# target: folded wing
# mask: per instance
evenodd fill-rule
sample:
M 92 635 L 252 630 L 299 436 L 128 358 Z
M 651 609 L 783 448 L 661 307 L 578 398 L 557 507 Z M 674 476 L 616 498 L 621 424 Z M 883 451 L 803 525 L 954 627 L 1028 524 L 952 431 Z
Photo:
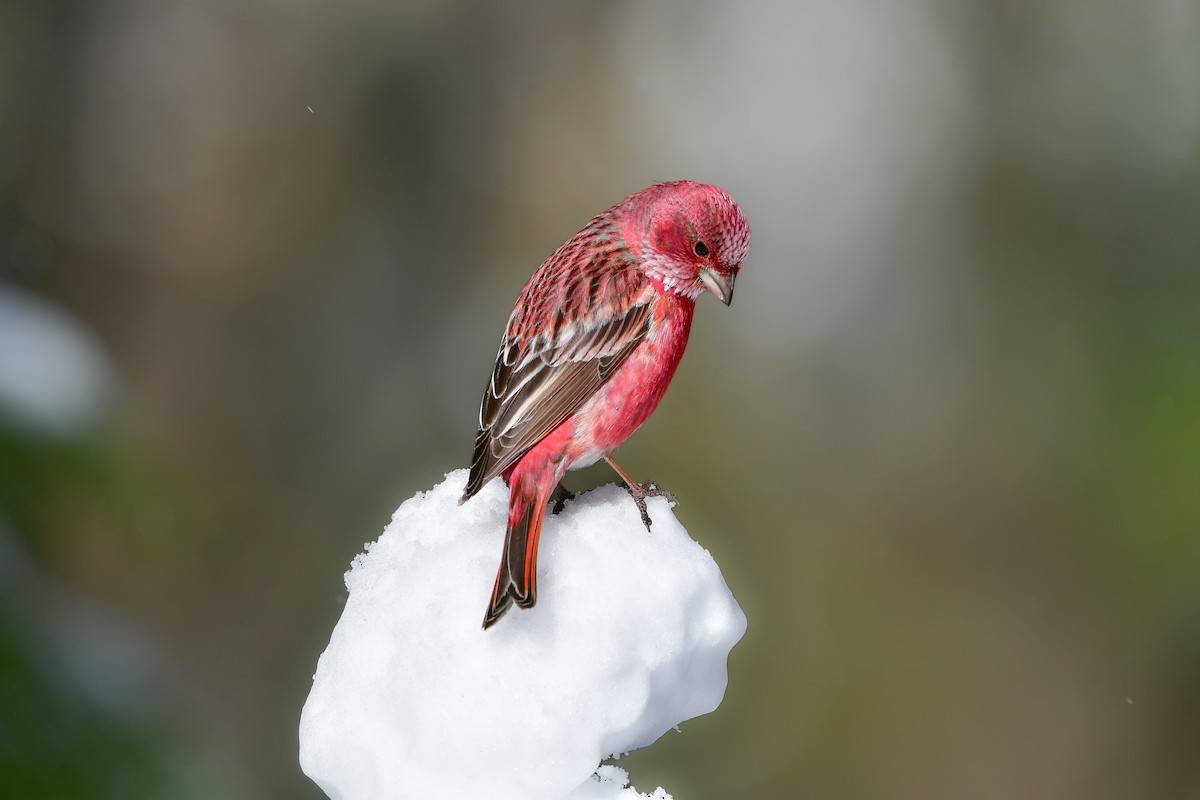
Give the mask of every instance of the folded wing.
M 507 333 L 501 344 L 489 385 L 484 394 L 470 472 L 463 499 L 468 499 L 493 478 L 506 470 L 555 428 L 575 413 L 609 378 L 649 333 L 652 317 L 648 294 L 629 304 L 618 314 L 588 320 L 582 324 L 558 324 L 551 335 L 538 334 L 526 342 L 518 335 Z

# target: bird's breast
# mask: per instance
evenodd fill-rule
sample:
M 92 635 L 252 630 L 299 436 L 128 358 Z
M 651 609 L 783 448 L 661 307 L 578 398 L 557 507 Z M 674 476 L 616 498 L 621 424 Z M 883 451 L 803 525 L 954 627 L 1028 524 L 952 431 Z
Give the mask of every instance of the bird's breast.
M 575 440 L 578 445 L 569 455 L 571 467 L 582 467 L 611 452 L 649 418 L 663 397 L 686 348 L 694 306 L 691 301 L 661 298 L 656 306 L 650 332 L 643 341 L 593 397 L 580 409 L 575 419 Z

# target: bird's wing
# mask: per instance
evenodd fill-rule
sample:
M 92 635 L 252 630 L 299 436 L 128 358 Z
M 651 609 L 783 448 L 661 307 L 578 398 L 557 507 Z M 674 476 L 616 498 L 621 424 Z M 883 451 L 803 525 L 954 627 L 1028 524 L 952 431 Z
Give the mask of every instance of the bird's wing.
M 480 410 L 480 420 L 468 482 L 463 498 L 468 499 L 489 481 L 509 468 L 539 441 L 578 410 L 597 391 L 648 334 L 652 320 L 651 295 L 646 291 L 628 292 L 619 310 L 593 307 L 579 322 L 566 322 L 561 314 L 555 314 L 549 332 L 523 338 L 519 332 L 528 318 L 515 312 L 501 346 Z

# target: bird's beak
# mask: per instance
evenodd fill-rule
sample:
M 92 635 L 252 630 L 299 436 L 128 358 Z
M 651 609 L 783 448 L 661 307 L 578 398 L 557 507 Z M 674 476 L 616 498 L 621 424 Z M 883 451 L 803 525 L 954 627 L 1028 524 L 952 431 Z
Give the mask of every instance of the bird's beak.
M 699 277 L 705 288 L 727 306 L 731 303 L 735 283 L 736 273 L 731 273 L 723 275 L 715 270 L 707 268 L 702 268 L 699 273 Z

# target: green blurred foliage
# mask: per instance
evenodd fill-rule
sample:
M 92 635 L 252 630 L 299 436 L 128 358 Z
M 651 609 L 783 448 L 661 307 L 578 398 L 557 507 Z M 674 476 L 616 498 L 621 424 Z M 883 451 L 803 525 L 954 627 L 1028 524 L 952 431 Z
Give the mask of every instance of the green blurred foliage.
M 28 617 L 17 612 L 22 607 L 11 597 L 4 597 L 0 629 L 0 704 L 4 709 L 0 763 L 6 794 L 15 797 L 69 798 L 74 797 L 114 797 L 154 798 L 173 795 L 168 790 L 176 780 L 176 771 L 171 759 L 175 748 L 163 735 L 162 726 L 131 725 L 98 706 L 67 676 L 59 675 L 61 666 L 39 639 L 40 632 Z

